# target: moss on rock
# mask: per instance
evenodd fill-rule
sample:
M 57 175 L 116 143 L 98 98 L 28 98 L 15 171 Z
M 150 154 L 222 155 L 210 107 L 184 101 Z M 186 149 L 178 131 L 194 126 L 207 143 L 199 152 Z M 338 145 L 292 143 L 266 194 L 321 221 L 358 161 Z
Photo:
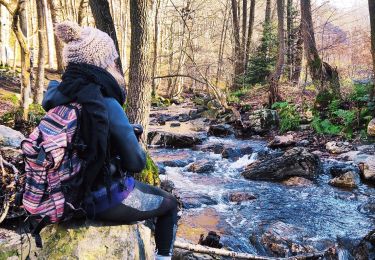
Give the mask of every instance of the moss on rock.
M 146 165 L 145 169 L 141 172 L 141 173 L 136 176 L 136 179 L 142 182 L 150 184 L 155 186 L 159 186 L 160 185 L 159 170 L 157 166 L 148 153 L 147 152 Z
M 78 224 L 76 223 L 53 225 L 46 227 L 41 234 L 44 245 L 42 249 L 32 249 L 32 255 L 37 255 L 37 259 L 68 259 L 85 259 L 89 260 L 93 259 L 125 259 L 144 260 L 153 258 L 154 250 L 154 243 L 151 236 L 151 230 L 142 225 L 113 225 L 103 224 L 96 222 L 87 221 L 87 222 Z

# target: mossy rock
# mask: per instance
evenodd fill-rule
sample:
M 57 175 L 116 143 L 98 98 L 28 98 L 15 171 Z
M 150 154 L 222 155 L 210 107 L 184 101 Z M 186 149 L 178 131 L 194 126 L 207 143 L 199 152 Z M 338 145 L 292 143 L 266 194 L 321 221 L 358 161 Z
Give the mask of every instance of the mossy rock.
M 122 225 L 112 226 L 104 225 L 100 223 L 88 221 L 80 224 L 75 223 L 55 225 L 49 226 L 42 230 L 43 248 L 39 249 L 32 248 L 31 253 L 32 259 L 62 259 L 66 260 L 75 259 L 83 259 L 87 260 L 96 259 L 103 259 L 107 260 L 112 259 L 140 260 L 153 259 L 154 251 L 154 243 L 152 238 L 150 229 L 140 224 L 134 225 Z

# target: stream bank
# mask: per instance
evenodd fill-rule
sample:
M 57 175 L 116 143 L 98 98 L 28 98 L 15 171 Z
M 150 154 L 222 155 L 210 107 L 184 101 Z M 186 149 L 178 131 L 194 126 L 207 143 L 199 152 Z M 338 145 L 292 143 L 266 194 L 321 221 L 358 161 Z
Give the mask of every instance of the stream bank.
M 151 157 L 158 163 L 162 178 L 182 201 L 182 210 L 178 236 L 192 243 L 197 243 L 201 235 L 213 230 L 220 234 L 223 246 L 235 251 L 267 256 L 284 257 L 330 249 L 334 249 L 338 259 L 374 259 L 374 243 L 375 203 L 374 175 L 375 169 L 373 165 L 375 150 L 372 144 L 349 143 L 334 137 L 317 136 L 309 128 L 294 132 L 290 132 L 283 136 L 277 136 L 277 116 L 274 111 L 259 111 L 246 116 L 245 127 L 238 127 L 238 122 L 229 114 L 219 119 L 208 117 L 212 113 L 195 106 L 190 102 L 163 108 L 153 108 L 152 113 L 149 140 Z

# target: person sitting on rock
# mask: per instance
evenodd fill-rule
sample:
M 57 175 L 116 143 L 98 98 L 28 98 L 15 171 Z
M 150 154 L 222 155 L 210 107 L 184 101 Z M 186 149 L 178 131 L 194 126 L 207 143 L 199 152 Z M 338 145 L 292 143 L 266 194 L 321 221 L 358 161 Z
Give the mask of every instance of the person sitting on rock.
M 146 163 L 146 154 L 140 145 L 134 132 L 122 107 L 125 101 L 124 78 L 118 69 L 115 62 L 118 56 L 113 40 L 105 33 L 95 28 L 89 27 L 81 27 L 75 23 L 67 21 L 56 25 L 56 36 L 65 43 L 63 51 L 63 57 L 66 69 L 62 77 L 62 82 L 51 81 L 45 94 L 42 106 L 47 111 L 57 106 L 74 102 L 82 105 L 81 113 L 82 137 L 87 143 L 89 152 L 94 152 L 93 160 L 89 161 L 84 174 L 93 174 L 103 167 L 107 149 L 110 145 L 111 157 L 117 157 L 119 170 L 129 174 L 121 179 L 121 183 L 126 186 L 125 191 L 113 194 L 111 189 L 111 199 L 109 202 L 106 195 L 102 203 L 94 200 L 91 212 L 87 212 L 90 218 L 100 220 L 127 224 L 133 222 L 156 218 L 155 231 L 155 237 L 157 254 L 155 259 L 171 259 L 172 252 L 177 226 L 177 201 L 174 196 L 158 188 L 134 180 L 130 173 L 142 172 Z M 92 187 L 104 187 L 103 174 L 99 171 Z

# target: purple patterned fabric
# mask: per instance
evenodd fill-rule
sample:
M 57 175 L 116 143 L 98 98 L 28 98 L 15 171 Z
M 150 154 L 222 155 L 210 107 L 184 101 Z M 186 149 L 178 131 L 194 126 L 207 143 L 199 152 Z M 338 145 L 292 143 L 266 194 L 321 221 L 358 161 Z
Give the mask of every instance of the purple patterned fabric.
M 100 213 L 118 205 L 125 199 L 127 198 L 129 194 L 133 191 L 135 183 L 133 177 L 127 177 L 122 180 L 118 180 L 113 182 L 111 186 L 110 193 L 110 200 L 107 195 L 107 191 L 105 187 L 103 187 L 96 191 L 91 193 L 93 202 L 91 203 L 86 203 L 86 212 L 89 218 L 94 218 L 96 214 Z

